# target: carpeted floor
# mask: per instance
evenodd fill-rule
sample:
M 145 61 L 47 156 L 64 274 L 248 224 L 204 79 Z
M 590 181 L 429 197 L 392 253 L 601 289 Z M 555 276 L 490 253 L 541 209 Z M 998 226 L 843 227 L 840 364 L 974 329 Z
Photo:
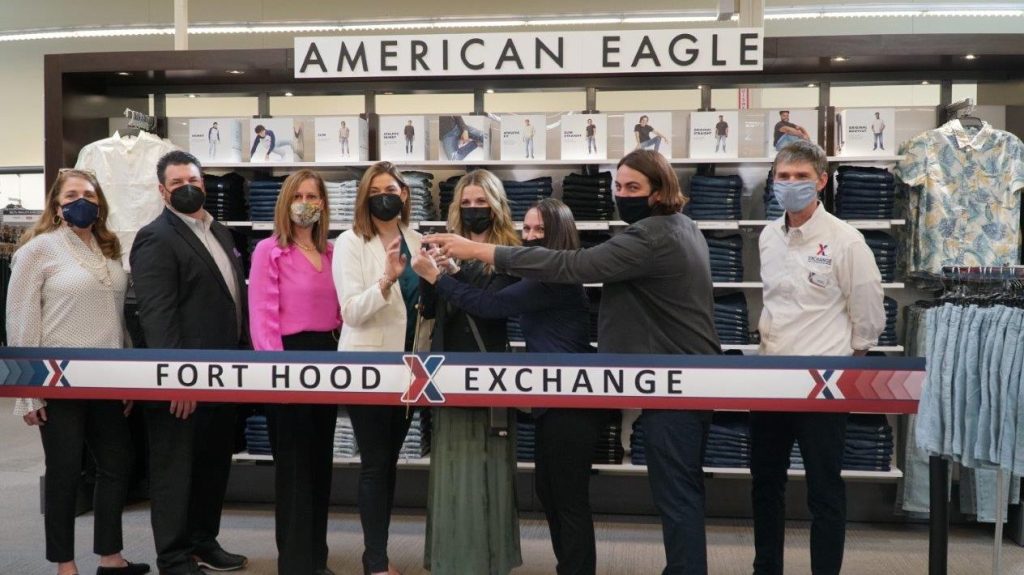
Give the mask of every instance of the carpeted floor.
M 39 433 L 11 415 L 12 401 L 0 398 L 0 548 L 0 575 L 50 575 L 57 571 L 45 561 L 42 517 L 39 513 L 39 477 L 43 470 Z M 922 575 L 927 573 L 928 529 L 919 525 L 880 525 L 859 523 L 849 525 L 844 570 L 845 575 Z M 660 527 L 651 518 L 600 517 L 597 524 L 599 574 L 658 574 L 663 564 Z M 268 506 L 229 506 L 224 513 L 221 542 L 228 550 L 250 556 L 249 575 L 270 575 L 276 572 L 272 509 Z M 708 548 L 711 574 L 749 574 L 753 553 L 753 535 L 750 521 L 711 520 L 708 526 Z M 992 550 L 991 526 L 955 527 L 951 535 L 950 574 L 974 575 L 991 572 Z M 331 568 L 339 574 L 360 574 L 361 532 L 357 515 L 350 510 L 335 510 L 330 517 Z M 407 575 L 427 573 L 422 567 L 424 521 L 420 512 L 400 513 L 392 523 L 390 551 L 392 561 Z M 545 522 L 538 516 L 522 518 L 523 566 L 514 575 L 550 575 L 556 571 Z M 125 556 L 132 560 L 155 563 L 148 505 L 135 505 L 125 512 Z M 809 525 L 804 522 L 790 522 L 787 534 L 787 573 L 810 574 L 808 549 Z M 91 555 L 92 523 L 90 514 L 77 521 L 77 543 L 80 573 L 84 575 L 95 572 L 96 558 Z M 1024 573 L 1024 550 L 1008 540 L 1003 546 L 1003 573 Z

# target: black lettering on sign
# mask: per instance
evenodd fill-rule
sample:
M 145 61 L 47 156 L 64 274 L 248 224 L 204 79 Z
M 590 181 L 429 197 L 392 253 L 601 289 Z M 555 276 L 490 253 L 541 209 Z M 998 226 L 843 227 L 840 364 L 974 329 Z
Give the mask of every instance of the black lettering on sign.
M 320 383 L 320 372 L 318 367 L 314 366 L 304 366 L 300 372 L 300 384 L 307 389 L 314 389 L 318 387 Z M 308 375 L 312 372 L 312 376 Z
M 508 368 L 502 368 L 499 370 L 495 370 L 495 368 L 488 368 L 492 379 L 492 382 L 488 391 L 494 391 L 500 388 L 502 392 L 507 392 L 507 389 L 503 381 L 503 377 Z
M 724 66 L 728 63 L 718 57 L 718 43 L 719 37 L 717 33 L 712 34 L 712 66 Z
M 272 367 L 272 388 L 277 390 L 279 382 L 282 382 L 282 387 L 285 389 L 289 389 L 289 373 L 290 369 L 288 365 L 282 366 L 275 364 Z M 283 372 L 278 370 L 283 367 Z
M 631 66 L 635 68 L 641 59 L 650 59 L 656 67 L 660 67 L 661 65 L 649 36 L 645 35 L 639 46 Z
M 157 386 L 159 387 L 163 386 L 163 381 L 167 376 L 166 370 L 170 365 L 166 363 L 159 363 L 156 365 L 157 371 Z
M 653 370 L 645 369 L 638 372 L 635 379 L 635 386 L 638 391 L 643 394 L 651 394 L 655 393 L 656 381 L 654 378 L 655 373 Z
M 740 33 L 740 65 L 756 65 L 758 60 L 754 57 L 748 58 L 747 56 L 748 52 L 756 52 L 758 49 L 758 45 L 751 42 L 759 39 L 759 34 L 755 33 Z
M 474 367 L 467 367 L 465 370 L 465 376 L 464 389 L 467 391 L 480 391 L 479 387 L 475 385 L 477 381 L 477 374 L 480 368 Z
M 307 67 L 314 64 L 320 68 L 324 74 L 328 71 L 323 61 L 323 59 L 315 42 L 311 42 L 308 48 L 299 72 L 304 73 L 307 71 Z
M 467 57 L 467 51 L 471 45 L 477 45 L 484 46 L 484 41 L 479 38 L 473 38 L 464 43 L 461 50 L 461 59 L 463 64 L 470 70 L 480 70 L 484 68 L 484 64 L 482 62 L 478 64 L 470 63 Z
M 682 390 L 680 387 L 682 384 L 682 371 L 680 370 L 673 369 L 668 371 L 668 394 L 682 395 Z
M 527 386 L 522 383 L 522 377 L 525 375 L 532 375 L 533 371 L 531 368 L 522 368 L 516 372 L 515 381 L 515 385 L 518 390 L 525 393 L 529 393 L 533 390 L 532 386 Z
M 413 40 L 411 43 L 411 53 L 412 71 L 418 71 L 417 62 L 425 70 L 429 71 L 430 69 L 423 58 L 427 55 L 428 47 L 427 43 L 421 40 Z
M 236 379 L 237 387 L 241 389 L 243 386 L 243 373 L 249 366 L 245 364 L 234 364 L 231 366 L 236 372 Z
M 678 43 L 684 40 L 696 45 L 697 40 L 692 34 L 684 33 L 674 37 L 669 46 L 669 56 L 676 65 L 683 66 L 689 66 L 695 62 L 699 55 L 699 49 L 691 47 L 686 49 L 685 52 L 689 58 L 685 59 L 680 59 L 676 53 L 676 47 Z
M 358 47 L 353 55 L 349 53 L 348 47 L 343 40 L 341 46 L 337 69 L 337 72 L 344 72 L 344 64 L 348 64 L 350 70 L 354 71 L 357 63 L 362 62 L 362 70 L 365 72 L 369 70 L 366 55 L 366 51 L 364 43 L 360 42 Z
M 604 370 L 604 393 L 610 393 L 610 389 L 614 389 L 616 393 L 622 394 L 624 391 L 624 370 L 620 369 L 617 373 L 617 380 L 615 371 L 608 369 Z
M 535 61 L 536 67 L 539 71 L 542 68 L 541 59 L 542 52 L 547 54 L 550 59 L 560 68 L 564 68 L 564 38 L 559 35 L 558 40 L 557 53 L 552 51 L 540 38 L 535 39 L 535 52 L 536 56 Z
M 214 383 L 216 380 L 217 387 L 223 388 L 224 386 L 221 377 L 223 373 L 223 367 L 218 364 L 208 364 L 208 383 L 209 387 L 214 387 Z
M 576 379 L 574 383 L 572 392 L 575 393 L 582 389 L 586 389 L 587 392 L 593 394 L 593 389 L 587 371 L 583 369 L 578 370 Z
M 512 38 L 509 38 L 504 47 L 495 67 L 496 70 L 500 70 L 506 61 L 510 61 L 515 63 L 518 68 L 523 71 L 524 67 Z
M 186 363 L 179 367 L 178 376 L 179 384 L 185 387 L 192 387 L 198 382 L 198 371 L 195 365 Z M 185 373 L 190 371 L 190 379 L 185 379 Z
M 351 370 L 346 366 L 337 366 L 332 369 L 330 376 L 331 384 L 335 389 L 344 390 L 350 386 L 352 378 Z M 339 375 L 343 376 L 343 380 L 339 381 Z
M 393 49 L 397 46 L 398 42 L 393 40 L 385 40 L 380 43 L 381 56 L 380 57 L 380 69 L 383 71 L 397 71 L 397 65 L 388 63 L 388 59 L 391 58 L 397 57 L 397 51 Z
M 613 42 L 617 43 L 621 40 L 621 36 L 604 36 L 602 39 L 602 44 L 603 48 L 602 53 L 602 67 L 607 68 L 616 68 L 620 67 L 620 63 L 618 61 L 612 62 L 609 58 L 611 54 L 616 54 L 620 52 L 620 49 L 617 45 L 612 47 L 611 43 Z
M 370 366 L 364 366 L 362 370 L 363 389 L 368 390 L 379 388 L 381 381 L 381 376 L 380 372 L 377 368 Z
M 542 381 L 543 385 L 543 390 L 546 394 L 550 391 L 549 384 L 554 384 L 556 393 L 561 393 L 561 388 L 562 382 L 561 378 L 562 374 L 560 369 L 556 368 L 549 374 L 549 369 L 545 368 L 543 371 Z

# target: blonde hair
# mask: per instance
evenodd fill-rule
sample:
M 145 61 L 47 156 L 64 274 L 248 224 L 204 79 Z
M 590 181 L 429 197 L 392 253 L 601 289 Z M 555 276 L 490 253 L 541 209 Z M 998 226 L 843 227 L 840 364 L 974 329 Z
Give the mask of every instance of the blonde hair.
M 373 179 L 381 175 L 390 175 L 401 188 L 406 191 L 407 199 L 403 204 L 401 212 L 401 221 L 405 226 L 409 223 L 411 207 L 411 192 L 400 171 L 392 162 L 382 161 L 374 164 L 367 169 L 360 181 L 357 192 L 354 220 L 352 230 L 357 235 L 368 241 L 378 234 L 373 223 L 369 209 L 369 189 Z
M 273 235 L 277 238 L 278 246 L 282 248 L 288 247 L 294 240 L 294 226 L 290 216 L 291 205 L 294 201 L 294 194 L 304 181 L 315 180 L 322 205 L 320 220 L 313 225 L 312 236 L 315 247 L 319 253 L 325 253 L 327 248 L 329 225 L 329 207 L 325 183 L 323 179 L 317 172 L 307 169 L 302 169 L 288 176 L 284 181 L 275 206 L 274 227 Z
M 460 206 L 464 190 L 470 186 L 479 186 L 484 190 L 486 200 L 491 210 L 492 224 L 487 233 L 486 243 L 502 246 L 521 246 L 520 236 L 515 229 L 507 197 L 501 180 L 488 170 L 476 169 L 461 177 L 455 186 L 453 199 L 449 208 L 447 227 L 450 232 L 456 233 L 464 237 L 469 237 L 471 232 L 462 220 Z M 493 266 L 488 265 L 484 267 L 489 274 L 493 271 Z
M 42 234 L 55 231 L 65 224 L 58 214 L 60 208 L 59 197 L 65 183 L 72 178 L 79 178 L 89 183 L 95 191 L 98 203 L 98 216 L 91 229 L 92 234 L 104 256 L 109 259 L 116 260 L 120 259 L 122 254 L 120 243 L 116 235 L 105 226 L 109 212 L 109 205 L 95 174 L 90 171 L 74 169 L 60 169 L 57 177 L 47 193 L 43 212 L 35 225 L 22 234 L 19 240 L 18 247 L 27 243 L 33 238 Z

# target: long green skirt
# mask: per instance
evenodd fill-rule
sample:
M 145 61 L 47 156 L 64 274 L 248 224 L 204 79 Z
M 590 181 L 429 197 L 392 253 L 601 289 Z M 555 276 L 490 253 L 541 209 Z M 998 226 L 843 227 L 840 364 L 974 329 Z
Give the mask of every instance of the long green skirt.
M 489 434 L 489 410 L 476 408 L 440 408 L 432 410 L 433 425 L 424 565 L 434 575 L 506 575 L 514 568 L 522 564 L 515 484 L 516 462 L 514 410 L 510 410 L 509 437 L 502 438 Z

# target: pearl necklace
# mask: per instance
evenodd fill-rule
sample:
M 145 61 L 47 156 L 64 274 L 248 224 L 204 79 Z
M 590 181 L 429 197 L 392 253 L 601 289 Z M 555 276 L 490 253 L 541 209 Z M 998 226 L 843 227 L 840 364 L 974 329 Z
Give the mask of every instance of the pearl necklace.
M 95 260 L 89 261 L 79 255 L 80 247 L 75 245 L 70 236 L 77 235 L 69 229 L 64 229 L 64 239 L 69 249 L 69 252 L 79 265 L 93 276 L 104 285 L 108 287 L 112 287 L 113 281 L 106 257 L 99 248 L 94 241 L 91 245 L 87 246 L 92 256 L 95 256 Z

